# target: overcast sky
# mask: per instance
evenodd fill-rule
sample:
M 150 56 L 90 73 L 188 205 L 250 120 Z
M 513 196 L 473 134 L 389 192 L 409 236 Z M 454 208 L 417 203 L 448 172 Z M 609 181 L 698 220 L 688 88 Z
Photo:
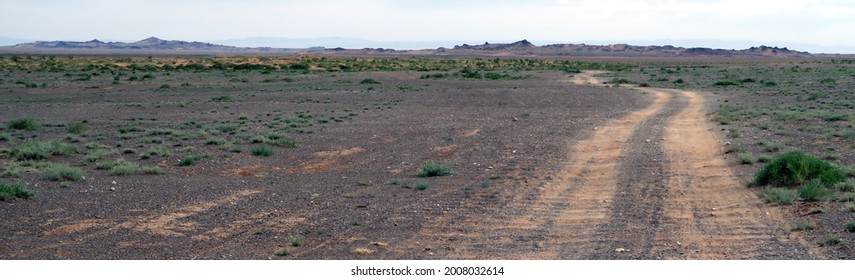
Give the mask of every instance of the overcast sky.
M 256 37 L 316 38 L 321 37 L 349 37 L 380 41 L 441 41 L 458 40 L 462 43 L 480 43 L 485 40 L 500 40 L 513 41 L 526 38 L 531 41 L 568 42 L 642 40 L 743 40 L 757 42 L 790 42 L 834 46 L 855 46 L 855 1 L 807 1 L 698 0 L 686 1 L 656 0 L 548 0 L 526 1 L 492 0 L 443 0 L 415 1 L 393 0 L 333 1 L 315 0 L 194 0 L 186 1 L 164 0 L 127 1 L 61 0 L 0 0 L 0 36 L 39 40 L 88 40 L 92 39 L 134 41 L 153 36 L 165 39 L 207 41 Z

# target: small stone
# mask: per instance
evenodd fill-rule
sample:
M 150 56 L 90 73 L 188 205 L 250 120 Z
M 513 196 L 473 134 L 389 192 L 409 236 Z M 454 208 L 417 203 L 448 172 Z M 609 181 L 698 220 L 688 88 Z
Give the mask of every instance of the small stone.
M 713 208 L 710 210 L 715 211 L 717 210 L 717 208 Z
M 616 251 L 615 252 L 621 253 L 622 252 L 627 252 L 630 250 L 623 248 L 618 248 L 614 250 Z
M 681 242 L 677 242 L 676 243 L 678 246 L 682 246 L 682 243 Z
M 113 191 L 117 190 L 116 189 L 115 187 L 112 187 L 108 190 Z
M 727 145 L 725 146 L 730 145 L 731 145 L 731 142 L 725 142 L 724 145 Z
M 650 142 L 652 141 L 649 139 L 644 140 L 649 143 Z
M 515 116 L 512 121 L 515 122 L 519 121 L 518 120 Z
M 112 181 L 112 184 L 115 185 L 118 183 L 116 181 Z

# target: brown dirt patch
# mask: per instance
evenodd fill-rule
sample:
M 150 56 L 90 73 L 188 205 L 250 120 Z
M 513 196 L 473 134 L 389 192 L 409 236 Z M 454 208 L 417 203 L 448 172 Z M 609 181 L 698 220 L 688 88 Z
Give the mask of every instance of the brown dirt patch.
M 349 157 L 355 154 L 361 153 L 365 151 L 365 148 L 356 147 L 347 149 L 317 152 L 312 155 L 316 158 L 320 158 L 320 160 L 312 163 L 302 164 L 300 169 L 305 172 L 315 172 L 330 169 L 349 160 Z

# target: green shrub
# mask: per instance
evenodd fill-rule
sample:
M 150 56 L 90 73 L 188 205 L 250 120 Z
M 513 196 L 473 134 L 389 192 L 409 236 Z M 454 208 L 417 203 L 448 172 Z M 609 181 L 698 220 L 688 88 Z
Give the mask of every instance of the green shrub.
M 366 78 L 361 81 L 360 84 L 379 84 L 381 83 L 371 78 Z
M 215 97 L 210 100 L 212 102 L 231 102 L 235 101 L 235 99 L 227 95 L 220 95 L 222 96 Z
M 784 146 L 783 144 L 772 142 L 767 141 L 763 141 L 758 143 L 758 145 L 763 146 L 765 151 L 768 152 L 776 152 L 782 149 Z
M 32 190 L 27 187 L 21 182 L 11 183 L 0 182 L 0 201 L 10 200 L 14 198 L 29 198 L 35 195 L 35 191 Z
M 795 231 L 812 230 L 816 228 L 816 224 L 813 222 L 808 220 L 798 219 L 790 225 L 790 231 Z
M 425 177 L 442 176 L 451 175 L 454 173 L 453 169 L 447 166 L 437 162 L 433 161 L 428 161 L 422 165 L 422 173 L 418 175 L 421 177 Z
M 418 190 L 425 190 L 429 188 L 430 186 L 427 182 L 423 181 L 418 181 L 413 185 L 413 189 L 414 188 Z
M 195 164 L 195 162 L 203 157 L 202 155 L 191 155 L 193 156 L 188 156 L 181 159 L 178 164 L 180 166 L 187 166 Z
M 59 164 L 55 164 L 44 170 L 43 174 L 48 180 L 55 181 L 78 181 L 82 179 L 85 175 L 84 171 L 78 168 L 70 167 L 66 165 Z
M 796 198 L 796 191 L 792 190 L 780 188 L 767 188 L 762 190 L 759 195 L 762 200 L 766 203 L 777 205 L 792 205 Z
M 739 145 L 728 145 L 725 149 L 725 154 L 736 153 L 741 153 L 746 151 L 746 150 L 743 146 Z
M 18 119 L 10 120 L 7 124 L 8 129 L 21 130 L 34 131 L 39 129 L 41 125 L 38 122 L 31 118 L 22 118 Z
M 738 138 L 742 135 L 740 135 L 739 129 L 735 128 L 728 128 L 728 135 L 726 135 L 730 138 Z
M 162 156 L 167 157 L 171 155 L 171 151 L 166 147 L 160 146 L 156 146 L 158 147 L 153 147 L 148 150 L 140 155 L 141 159 L 147 159 L 152 157 L 153 156 L 158 155 Z
M 838 236 L 834 236 L 830 235 L 829 236 L 825 236 L 821 238 L 816 241 L 816 244 L 820 246 L 826 246 L 843 245 L 848 244 L 848 241 Z
M 88 126 L 85 123 L 81 122 L 76 122 L 78 123 L 74 123 L 68 124 L 68 125 L 67 129 L 68 133 L 76 134 L 80 134 L 89 130 Z
M 834 188 L 839 190 L 843 192 L 851 192 L 855 191 L 855 180 L 851 179 L 848 180 L 843 182 L 840 182 L 834 185 Z
M 95 162 L 111 156 L 115 154 L 115 152 L 110 150 L 98 150 L 96 151 L 91 153 L 85 156 L 84 159 L 87 162 Z
M 222 145 L 226 143 L 226 139 L 218 137 L 214 137 L 207 139 L 206 144 L 207 145 Z
M 291 236 L 289 239 L 290 244 L 294 247 L 298 247 L 302 245 L 304 237 L 301 235 L 294 235 L 296 236 Z
M 615 85 L 624 84 L 634 84 L 634 82 L 624 78 L 616 78 L 618 77 L 613 78 L 605 83 L 612 84 L 617 84 Z
M 757 159 L 753 154 L 745 152 L 746 153 L 738 153 L 738 155 L 737 156 L 741 164 L 752 164 L 758 161 L 757 160 Z
M 714 83 L 714 86 L 737 86 L 741 85 L 740 81 L 732 80 L 726 80 L 722 81 L 718 81 Z
M 297 146 L 298 142 L 295 140 L 283 134 L 271 134 L 267 136 L 268 142 L 269 143 L 276 146 L 283 147 L 293 148 Z
M 110 169 L 111 170 L 110 174 L 115 176 L 134 175 L 153 175 L 166 173 L 161 167 L 157 166 L 149 166 L 151 167 L 140 166 L 136 164 L 127 162 L 123 160 L 117 160 L 114 164 Z
M 96 163 L 95 169 L 100 170 L 107 170 L 111 169 L 115 166 L 125 165 L 129 164 L 125 159 L 121 158 L 117 159 L 108 161 L 104 161 Z
M 845 226 L 846 231 L 851 232 L 855 232 L 855 221 L 849 221 Z
M 841 202 L 855 202 L 855 193 L 845 193 L 840 195 L 834 200 Z
M 53 155 L 63 155 L 74 154 L 78 152 L 77 147 L 54 140 L 52 141 L 36 141 L 24 143 L 12 149 L 11 154 L 18 160 L 36 160 L 45 159 Z
M 753 181 L 749 186 L 764 186 L 769 185 L 777 187 L 791 187 L 799 185 L 807 181 L 815 179 L 819 179 L 825 186 L 829 186 L 845 180 L 845 174 L 840 168 L 832 164 L 800 151 L 794 150 L 778 155 L 756 173 Z
M 824 199 L 830 195 L 831 193 L 824 185 L 819 179 L 814 179 L 803 183 L 801 187 L 798 188 L 798 193 L 799 197 L 806 201 L 816 201 Z
M 252 155 L 259 156 L 268 157 L 273 155 L 274 153 L 272 149 L 269 146 L 263 145 L 259 146 L 255 146 L 251 151 Z
M 71 143 L 77 143 L 81 142 L 82 139 L 79 137 L 75 135 L 71 134 L 67 134 L 65 138 L 65 140 Z
M 20 172 L 17 165 L 12 164 L 4 167 L 0 168 L 0 177 L 5 178 L 15 178 L 20 177 Z

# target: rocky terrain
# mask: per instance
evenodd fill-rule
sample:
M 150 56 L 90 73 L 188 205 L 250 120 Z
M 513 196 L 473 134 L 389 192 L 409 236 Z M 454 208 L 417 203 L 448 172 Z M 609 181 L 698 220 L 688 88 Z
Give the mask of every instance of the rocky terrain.
M 760 46 L 742 50 L 695 47 L 687 48 L 668 45 L 662 46 L 637 46 L 625 44 L 596 45 L 580 44 L 554 44 L 537 46 L 526 40 L 509 43 L 486 43 L 478 45 L 463 44 L 448 48 L 413 50 L 399 50 L 384 48 L 347 49 L 339 47 L 283 48 L 258 47 L 254 48 L 238 47 L 200 42 L 191 42 L 175 40 L 165 40 L 153 37 L 129 43 L 93 40 L 82 42 L 60 41 L 41 41 L 0 48 L 0 54 L 81 54 L 85 55 L 112 54 L 164 55 L 177 54 L 220 55 L 282 55 L 319 53 L 327 55 L 368 56 L 406 56 L 410 55 L 427 56 L 509 56 L 542 57 L 570 56 L 577 57 L 670 57 L 753 58 L 800 58 L 815 57 L 811 53 L 793 50 L 783 47 Z

